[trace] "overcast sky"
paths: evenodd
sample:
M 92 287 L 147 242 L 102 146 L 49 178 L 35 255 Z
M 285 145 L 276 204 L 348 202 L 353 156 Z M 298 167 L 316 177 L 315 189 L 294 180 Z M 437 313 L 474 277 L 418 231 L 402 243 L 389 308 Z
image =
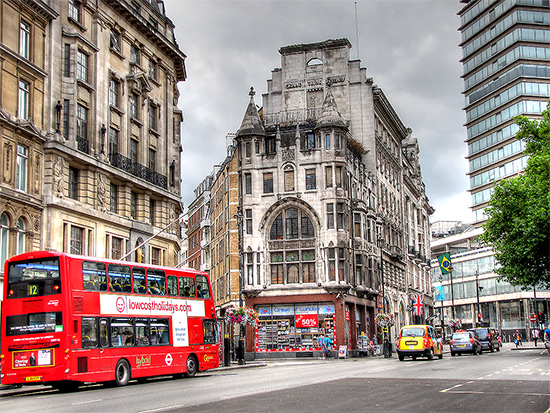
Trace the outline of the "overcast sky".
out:
M 179 105 L 184 114 L 182 133 L 183 152 L 182 157 L 182 195 L 186 210 L 194 198 L 193 189 L 226 157 L 225 136 L 238 131 L 249 100 L 248 92 L 252 85 L 257 91 L 256 104 L 260 105 L 273 69 L 281 66 L 279 50 L 283 46 L 324 41 L 328 39 L 347 38 L 352 44 L 351 59 L 361 59 L 361 66 L 367 68 L 367 74 L 386 94 L 405 126 L 410 127 L 419 143 L 422 173 L 430 203 L 436 209 L 430 221 L 451 220 L 471 222 L 470 197 L 466 191 L 468 187 L 464 120 L 461 71 L 459 21 L 457 13 L 463 5 L 457 0 L 357 0 L 358 38 L 356 33 L 354 0 L 323 0 L 165 0 L 166 14 L 176 24 L 175 35 L 180 48 L 186 55 L 187 80 L 178 85 L 181 93 Z

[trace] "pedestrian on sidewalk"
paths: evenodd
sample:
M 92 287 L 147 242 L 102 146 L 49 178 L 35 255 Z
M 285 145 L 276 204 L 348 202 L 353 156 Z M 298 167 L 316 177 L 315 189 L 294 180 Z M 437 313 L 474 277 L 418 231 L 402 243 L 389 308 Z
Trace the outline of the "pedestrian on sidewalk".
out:
M 328 336 L 324 336 L 322 340 L 323 341 L 324 357 L 326 359 L 330 359 L 331 355 L 332 340 Z
M 534 343 L 535 343 L 535 347 L 537 347 L 537 343 L 540 337 L 540 333 L 538 329 L 536 328 L 534 328 L 531 333 Z

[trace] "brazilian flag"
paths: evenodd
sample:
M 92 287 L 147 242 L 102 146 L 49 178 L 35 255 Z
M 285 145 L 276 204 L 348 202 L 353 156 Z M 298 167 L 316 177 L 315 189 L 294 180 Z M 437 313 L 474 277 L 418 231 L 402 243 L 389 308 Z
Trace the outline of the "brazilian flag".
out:
M 450 253 L 446 253 L 439 256 L 438 257 L 440 268 L 442 272 L 442 274 L 447 274 L 451 272 L 452 265 L 451 260 Z

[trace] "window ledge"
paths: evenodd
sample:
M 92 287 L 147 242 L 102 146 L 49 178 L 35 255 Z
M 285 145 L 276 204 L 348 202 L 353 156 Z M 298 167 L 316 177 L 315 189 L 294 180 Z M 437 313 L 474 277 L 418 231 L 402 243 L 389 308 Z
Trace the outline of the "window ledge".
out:
M 116 113 L 121 116 L 124 115 L 124 111 L 118 107 L 116 106 L 110 105 L 110 110 Z
M 160 137 L 160 132 L 155 129 L 149 128 L 149 133 L 150 133 L 158 137 Z
M 130 121 L 133 123 L 141 127 L 143 127 L 143 123 L 138 119 L 134 117 L 132 117 L 131 116 Z
M 116 49 L 111 47 L 110 50 L 113 54 L 117 55 L 121 60 L 125 60 L 125 58 L 120 51 Z
M 94 92 L 95 90 L 95 89 L 92 85 L 87 82 L 84 81 L 80 79 L 77 79 L 77 81 L 78 85 L 83 87 L 89 91 L 90 92 Z
M 159 81 L 155 78 L 148 76 L 148 79 L 154 84 L 158 87 L 162 86 L 161 85 Z
M 87 28 L 80 22 L 69 16 L 68 19 L 68 21 L 76 26 L 82 31 L 84 32 L 87 31 Z

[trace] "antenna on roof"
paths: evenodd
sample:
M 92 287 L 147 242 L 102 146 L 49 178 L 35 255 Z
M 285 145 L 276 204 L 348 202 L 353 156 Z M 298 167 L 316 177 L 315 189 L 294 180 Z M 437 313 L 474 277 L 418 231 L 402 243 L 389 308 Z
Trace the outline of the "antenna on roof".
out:
M 360 50 L 359 45 L 359 34 L 358 25 L 357 6 L 357 1 L 354 2 L 355 16 L 355 20 L 356 36 L 357 54 L 357 59 L 360 60 L 360 56 L 359 51 Z

